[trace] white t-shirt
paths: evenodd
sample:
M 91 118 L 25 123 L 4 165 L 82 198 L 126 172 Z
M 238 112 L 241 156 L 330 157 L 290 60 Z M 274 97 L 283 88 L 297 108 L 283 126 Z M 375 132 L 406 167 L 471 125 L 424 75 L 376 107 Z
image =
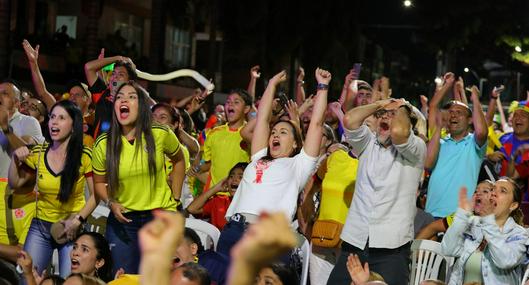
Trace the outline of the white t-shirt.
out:
M 37 120 L 33 117 L 22 114 L 17 111 L 13 115 L 9 120 L 8 124 L 12 129 L 14 134 L 19 137 L 27 136 L 31 137 L 39 144 L 44 142 L 44 138 L 42 134 L 41 128 Z M 8 152 L 7 146 L 8 142 L 6 137 L 2 134 L 0 136 L 2 140 L 6 140 L 1 142 L 2 146 L 0 146 L 0 178 L 7 178 L 9 166 L 11 158 Z
M 313 172 L 317 162 L 317 157 L 308 156 L 303 149 L 295 157 L 282 158 L 274 159 L 270 161 L 264 161 L 260 159 L 267 155 L 267 148 L 259 151 L 252 156 L 250 164 L 245 169 L 242 180 L 226 213 L 227 220 L 233 215 L 237 213 L 244 213 L 258 215 L 264 212 L 276 212 L 281 211 L 285 213 L 290 220 L 292 220 L 296 210 L 298 194 L 300 193 L 310 176 Z

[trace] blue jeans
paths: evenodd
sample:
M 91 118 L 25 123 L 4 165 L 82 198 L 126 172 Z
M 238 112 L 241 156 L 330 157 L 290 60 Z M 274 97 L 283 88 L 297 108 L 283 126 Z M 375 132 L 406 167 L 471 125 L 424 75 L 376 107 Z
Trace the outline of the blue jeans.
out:
M 235 214 L 225 226 L 221 232 L 218 243 L 217 248 L 217 252 L 225 255 L 226 256 L 230 257 L 230 252 L 232 247 L 241 239 L 249 225 L 250 224 L 246 223 L 244 217 L 239 214 Z
M 138 241 L 138 233 L 142 226 L 151 221 L 153 218 L 151 211 L 136 211 L 134 212 L 124 213 L 124 216 L 132 221 L 129 223 L 124 224 L 119 222 L 111 211 L 107 220 L 106 234 L 106 238 L 109 243 L 111 251 L 113 263 L 113 274 L 122 267 L 127 274 L 138 274 L 141 256 Z
M 50 233 L 50 229 L 53 223 L 41 220 L 33 217 L 24 246 L 24 250 L 33 258 L 33 265 L 37 268 L 37 272 L 42 273 L 48 266 L 51 262 L 52 255 L 54 249 L 57 249 L 59 254 L 59 272 L 61 277 L 65 278 L 70 274 L 71 268 L 70 252 L 72 249 L 73 244 L 70 242 L 60 245 L 56 243 Z

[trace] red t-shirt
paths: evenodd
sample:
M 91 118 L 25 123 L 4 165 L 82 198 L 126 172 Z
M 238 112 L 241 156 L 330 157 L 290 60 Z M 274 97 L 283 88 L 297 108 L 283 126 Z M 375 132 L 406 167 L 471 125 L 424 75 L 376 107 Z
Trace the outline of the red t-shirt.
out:
M 203 217 L 210 217 L 210 222 L 220 230 L 222 230 L 227 221 L 226 222 L 225 216 L 228 208 L 232 200 L 232 197 L 221 195 L 215 195 L 207 201 L 203 208 Z

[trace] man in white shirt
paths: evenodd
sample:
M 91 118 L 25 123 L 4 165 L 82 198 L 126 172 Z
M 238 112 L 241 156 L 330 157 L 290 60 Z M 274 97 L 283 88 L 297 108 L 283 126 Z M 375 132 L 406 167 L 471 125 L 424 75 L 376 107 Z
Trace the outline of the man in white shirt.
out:
M 414 235 L 415 197 L 423 169 L 426 150 L 426 143 L 413 133 L 412 128 L 417 120 L 410 104 L 403 100 L 387 99 L 352 109 L 344 116 L 345 138 L 359 157 L 359 164 L 353 200 L 341 236 L 342 242 L 341 253 L 327 284 L 351 284 L 351 279 L 347 271 L 346 264 L 349 254 L 357 254 L 363 262 L 368 262 L 371 270 L 382 275 L 387 283 L 391 285 L 408 284 L 410 246 Z M 372 133 L 363 121 L 372 114 L 377 119 L 376 132 Z
M 44 139 L 39 123 L 34 117 L 23 115 L 17 110 L 21 100 L 21 95 L 20 91 L 13 82 L 7 81 L 3 81 L 0 85 L 0 198 L 0 258 L 16 263 L 17 256 L 17 252 L 21 249 L 16 245 L 24 243 L 25 237 L 35 210 L 35 204 L 31 203 L 17 209 L 10 209 L 6 203 L 6 198 L 11 191 L 8 187 L 7 179 L 9 166 L 11 161 L 11 153 L 19 147 L 30 144 L 42 143 Z

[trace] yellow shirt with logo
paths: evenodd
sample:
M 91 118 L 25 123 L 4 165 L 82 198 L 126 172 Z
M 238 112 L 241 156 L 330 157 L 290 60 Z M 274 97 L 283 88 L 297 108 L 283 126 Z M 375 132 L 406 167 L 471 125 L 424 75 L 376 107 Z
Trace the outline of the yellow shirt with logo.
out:
M 32 192 L 28 194 L 12 194 L 10 198 L 15 201 L 11 205 L 15 208 L 10 208 L 7 203 L 7 200 L 11 191 L 8 185 L 7 178 L 0 178 L 0 190 L 3 194 L 0 200 L 0 243 L 13 245 L 20 244 L 24 244 L 32 220 L 35 215 L 35 197 Z
M 81 165 L 79 171 L 79 176 L 72 191 L 71 195 L 67 202 L 63 202 L 59 201 L 58 196 L 60 189 L 61 177 L 61 173 L 55 173 L 49 166 L 46 159 L 49 148 L 48 144 L 44 144 L 33 147 L 30 154 L 24 163 L 32 169 L 38 169 L 37 186 L 38 184 L 38 201 L 36 207 L 37 212 L 36 217 L 45 221 L 53 223 L 65 218 L 74 213 L 78 213 L 85 205 L 85 197 L 84 193 L 86 177 L 92 175 L 92 166 L 91 149 L 84 147 L 81 159 Z
M 168 173 L 165 167 L 165 155 L 172 156 L 176 154 L 180 151 L 180 144 L 174 132 L 165 126 L 153 125 L 152 129 L 155 145 L 155 151 L 156 171 L 151 178 L 149 171 L 147 151 L 145 149 L 146 143 L 143 137 L 143 149 L 136 153 L 136 146 L 137 140 L 130 142 L 123 136 L 121 136 L 122 144 L 122 148 L 120 156 L 119 175 L 119 184 L 118 189 L 113 198 L 122 205 L 129 211 L 142 211 L 160 208 L 170 210 L 174 210 L 172 206 L 175 202 L 172 193 L 171 189 L 167 182 Z M 95 174 L 100 175 L 105 175 L 108 170 L 106 163 L 106 150 L 108 134 L 104 133 L 98 137 L 95 143 L 93 153 L 93 169 Z
M 240 162 L 250 162 L 250 145 L 245 143 L 240 135 L 240 131 L 244 125 L 237 129 L 233 130 L 226 124 L 212 129 L 207 133 L 204 148 L 203 159 L 206 161 L 211 161 L 210 173 L 211 177 L 211 181 L 208 185 L 216 185 L 219 181 L 228 176 L 229 172 L 234 165 Z
M 339 149 L 331 154 L 327 159 L 327 172 L 326 172 L 322 182 L 322 189 L 319 220 L 333 220 L 344 224 L 346 219 L 354 191 L 358 166 L 358 160 L 350 157 L 346 151 Z

